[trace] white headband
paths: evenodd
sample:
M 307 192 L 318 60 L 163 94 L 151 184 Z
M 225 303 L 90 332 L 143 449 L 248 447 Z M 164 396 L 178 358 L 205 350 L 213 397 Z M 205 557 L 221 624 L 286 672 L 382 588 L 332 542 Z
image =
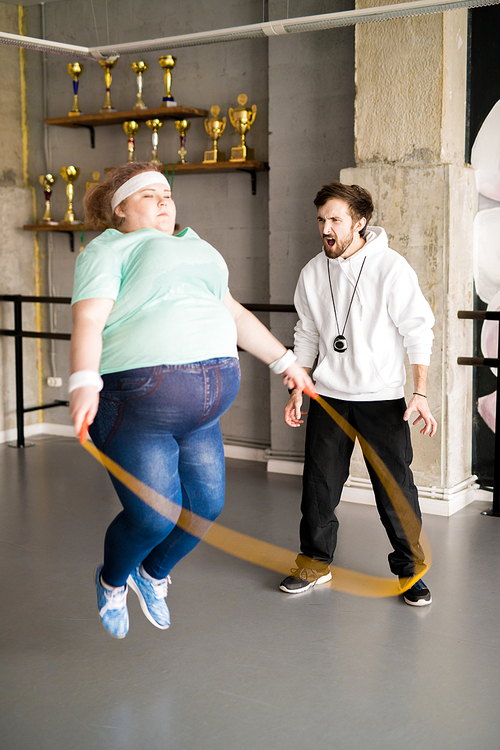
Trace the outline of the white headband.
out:
M 141 172 L 123 183 L 114 194 L 111 201 L 111 207 L 113 214 L 116 207 L 124 200 L 139 190 L 150 185 L 158 183 L 164 183 L 170 189 L 169 182 L 163 174 L 155 170 L 153 171 Z

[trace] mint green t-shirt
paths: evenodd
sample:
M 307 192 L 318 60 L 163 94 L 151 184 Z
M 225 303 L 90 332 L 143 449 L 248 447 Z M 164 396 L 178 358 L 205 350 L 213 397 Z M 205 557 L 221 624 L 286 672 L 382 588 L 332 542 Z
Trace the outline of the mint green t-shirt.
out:
M 189 228 L 175 237 L 154 229 L 143 229 L 124 234 L 114 229 L 108 229 L 90 243 L 78 257 L 76 263 L 72 303 L 91 298 L 107 298 L 115 301 L 103 332 L 103 349 L 100 366 L 101 374 L 148 366 L 190 363 L 218 357 L 237 357 L 236 328 L 233 317 L 222 301 L 228 291 L 228 271 L 226 263 L 218 251 Z

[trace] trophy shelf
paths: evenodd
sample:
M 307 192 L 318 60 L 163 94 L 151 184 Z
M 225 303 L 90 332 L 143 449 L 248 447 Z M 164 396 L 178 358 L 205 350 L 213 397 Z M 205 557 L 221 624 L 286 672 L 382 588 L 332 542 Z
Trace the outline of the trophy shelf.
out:
M 206 163 L 168 163 L 164 165 L 169 173 L 173 170 L 174 175 L 189 174 L 222 173 L 245 172 L 250 174 L 252 182 L 252 194 L 256 195 L 256 173 L 259 172 L 269 171 L 269 165 L 264 162 L 251 160 L 238 162 L 233 161 Z
M 70 242 L 70 248 L 71 252 L 74 252 L 74 232 L 88 231 L 101 233 L 104 231 L 103 227 L 90 225 L 84 225 L 81 223 L 69 224 L 71 223 L 55 223 L 53 224 L 26 225 L 22 226 L 24 231 L 51 232 L 64 232 L 69 236 Z
M 73 128 L 84 127 L 90 127 L 121 124 L 127 121 L 133 120 L 142 122 L 147 120 L 158 119 L 162 120 L 167 119 L 188 119 L 208 116 L 208 111 L 204 109 L 184 106 L 178 106 L 174 107 L 162 107 L 139 110 L 118 111 L 112 112 L 54 118 L 49 118 L 44 120 L 45 124 L 50 125 Z
M 137 122 L 156 119 L 162 120 L 169 119 L 189 119 L 199 117 L 206 117 L 208 114 L 207 110 L 184 106 L 162 107 L 138 110 L 121 111 L 62 117 L 58 118 L 48 118 L 44 120 L 44 124 L 72 128 L 87 128 L 90 133 L 91 148 L 95 148 L 95 127 L 120 124 L 133 120 Z
M 74 232 L 78 232 L 87 231 L 101 233 L 106 229 L 102 226 L 86 225 L 79 223 L 72 224 L 66 223 L 55 223 L 53 224 L 26 225 L 22 226 L 24 231 L 63 232 L 69 236 L 70 242 L 70 249 L 73 253 L 75 248 L 74 241 Z M 175 232 L 180 229 L 179 225 L 175 224 Z

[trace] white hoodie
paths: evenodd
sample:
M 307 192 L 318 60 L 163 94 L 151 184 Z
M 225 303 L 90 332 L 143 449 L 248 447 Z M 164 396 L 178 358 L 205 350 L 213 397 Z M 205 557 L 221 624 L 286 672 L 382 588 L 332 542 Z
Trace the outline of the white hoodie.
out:
M 300 365 L 311 368 L 318 354 L 318 363 L 313 375 L 317 391 L 322 395 L 349 401 L 375 401 L 401 398 L 404 394 L 405 372 L 404 363 L 406 350 L 411 364 L 429 365 L 433 334 L 434 316 L 420 289 L 415 272 L 403 257 L 389 248 L 385 231 L 379 227 L 368 227 L 365 245 L 350 258 L 328 259 L 322 251 L 303 268 L 296 289 L 294 301 L 300 319 L 295 328 L 295 351 Z M 339 333 L 346 337 L 348 346 L 346 352 L 335 352 L 332 342 Z M 346 316 L 364 258 L 366 258 L 346 324 Z M 332 299 L 333 292 L 339 327 L 336 323 Z M 328 264 L 330 268 L 331 290 L 329 285 Z

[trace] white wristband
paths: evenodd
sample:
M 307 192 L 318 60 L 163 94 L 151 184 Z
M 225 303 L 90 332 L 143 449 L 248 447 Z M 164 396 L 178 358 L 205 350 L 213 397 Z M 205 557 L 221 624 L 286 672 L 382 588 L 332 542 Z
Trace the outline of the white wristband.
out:
M 292 350 L 287 350 L 285 354 L 280 358 L 269 364 L 269 369 L 275 374 L 280 374 L 286 370 L 291 364 L 297 360 L 297 357 Z
M 69 378 L 68 389 L 69 393 L 80 387 L 89 386 L 94 386 L 99 393 L 103 387 L 103 381 L 99 373 L 93 370 L 81 370 L 71 374 Z

